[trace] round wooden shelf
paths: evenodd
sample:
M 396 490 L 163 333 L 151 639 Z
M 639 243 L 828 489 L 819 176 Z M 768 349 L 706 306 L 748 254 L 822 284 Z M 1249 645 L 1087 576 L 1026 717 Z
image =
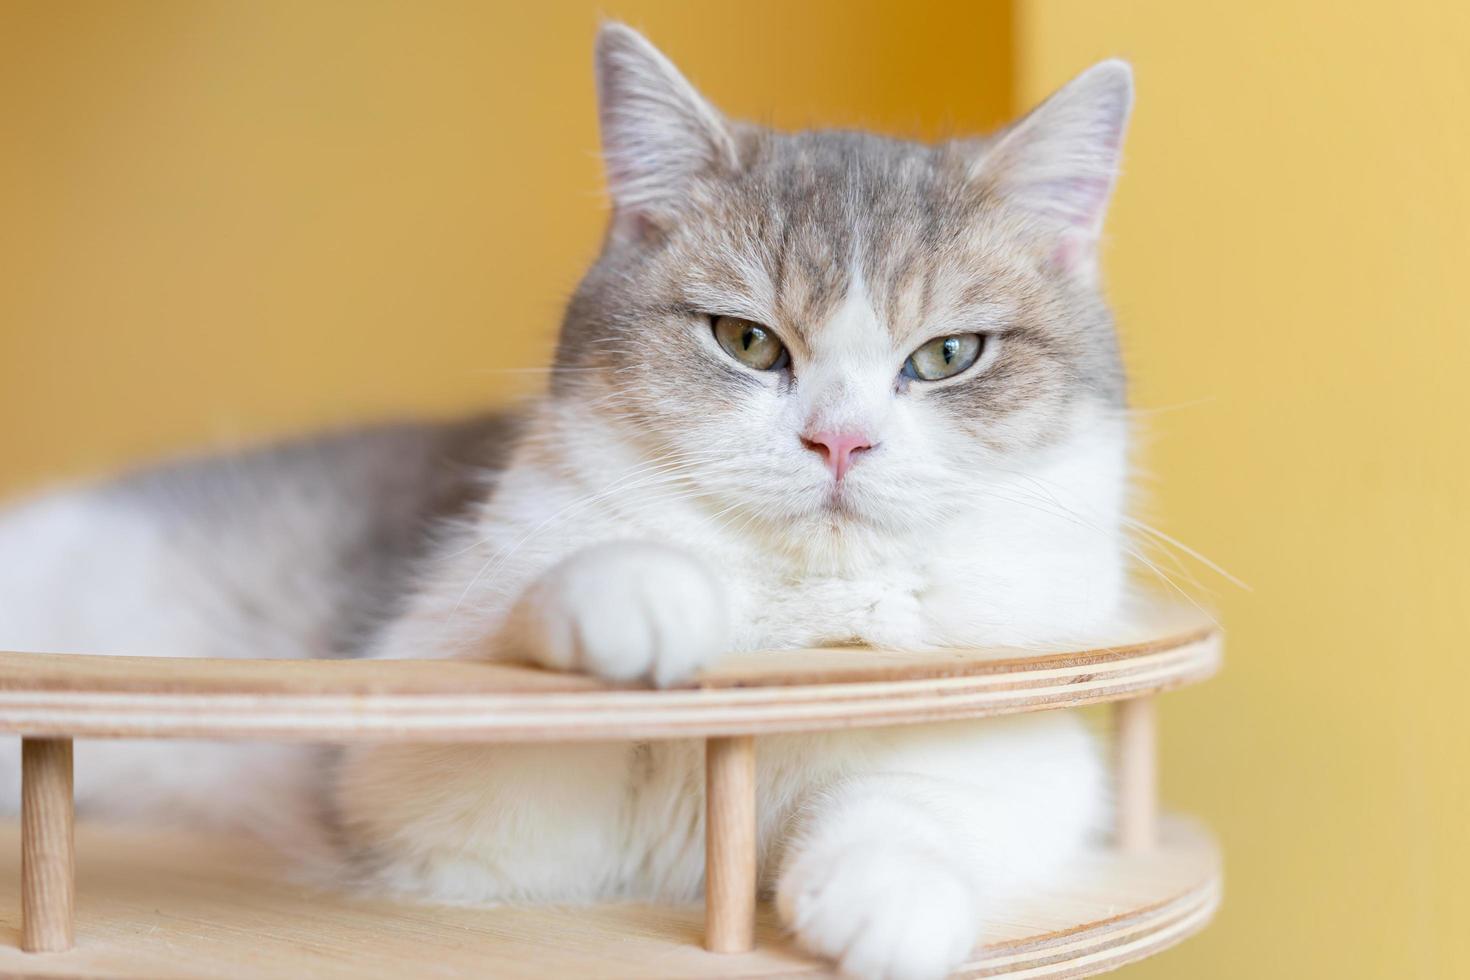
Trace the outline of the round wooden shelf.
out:
M 740 654 L 673 689 L 653 690 L 512 665 L 463 662 L 228 660 L 0 653 L 0 732 L 23 735 L 24 828 L 0 827 L 0 869 L 23 851 L 20 898 L 0 893 L 0 975 L 146 977 L 615 977 L 810 976 L 829 969 L 791 947 L 768 910 L 756 911 L 755 735 L 938 721 L 1115 702 L 1116 849 L 1091 857 L 1064 883 L 985 924 L 986 943 L 959 976 L 1073 977 L 1102 972 L 1162 950 L 1204 926 L 1219 900 L 1218 856 L 1208 835 L 1187 822 L 1156 823 L 1153 694 L 1211 676 L 1221 658 L 1220 628 L 1199 609 L 1162 604 L 1110 642 L 1047 650 L 961 649 L 909 652 L 850 647 Z M 291 866 L 269 850 L 240 839 L 110 827 L 84 827 L 72 851 L 72 739 L 91 737 L 484 742 L 697 738 L 706 740 L 707 893 L 704 907 L 470 908 L 405 904 L 290 884 Z
M 309 976 L 316 978 L 483 977 L 534 980 L 549 976 L 612 978 L 802 977 L 827 975 L 828 967 L 792 948 L 766 907 L 759 913 L 756 951 L 740 954 L 710 954 L 700 946 L 703 923 L 701 907 L 602 906 L 576 909 L 445 907 L 356 898 L 290 883 L 280 857 L 246 840 L 84 825 L 78 827 L 78 944 L 67 953 L 27 954 L 15 948 L 21 919 L 13 890 L 0 889 L 0 975 L 33 977 L 198 978 Z M 987 924 L 985 944 L 957 976 L 1078 977 L 1106 971 L 1165 949 L 1204 927 L 1219 900 L 1219 860 L 1212 839 L 1192 822 L 1166 819 L 1158 847 L 1142 854 L 1099 853 L 1077 869 L 1068 882 Z M 16 880 L 19 849 L 14 825 L 0 826 L 0 878 Z
M 1160 605 L 1129 635 L 1108 643 L 1040 652 L 1006 648 L 899 652 L 853 647 L 755 653 L 732 657 L 683 686 L 663 691 L 606 685 L 591 678 L 504 664 L 434 661 L 323 661 L 231 660 L 0 653 L 0 731 L 36 736 L 260 738 L 334 742 L 394 740 L 479 741 L 547 741 L 726 736 L 875 726 L 1077 706 L 1149 694 L 1205 679 L 1217 669 L 1221 646 L 1218 626 L 1197 608 Z

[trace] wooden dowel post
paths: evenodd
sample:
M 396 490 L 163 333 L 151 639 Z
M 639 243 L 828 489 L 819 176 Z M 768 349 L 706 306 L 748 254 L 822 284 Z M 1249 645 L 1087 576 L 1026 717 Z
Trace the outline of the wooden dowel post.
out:
M 755 738 L 740 736 L 706 739 L 706 948 L 712 952 L 735 953 L 753 949 L 757 878 Z
M 1157 826 L 1156 716 L 1154 699 L 1150 696 L 1119 701 L 1114 708 L 1114 735 L 1116 794 L 1116 830 L 1118 847 L 1127 852 L 1141 852 L 1151 849 L 1156 842 Z
M 74 874 L 73 783 L 73 742 L 65 738 L 22 738 L 22 949 L 31 952 L 51 952 L 68 950 L 73 946 Z

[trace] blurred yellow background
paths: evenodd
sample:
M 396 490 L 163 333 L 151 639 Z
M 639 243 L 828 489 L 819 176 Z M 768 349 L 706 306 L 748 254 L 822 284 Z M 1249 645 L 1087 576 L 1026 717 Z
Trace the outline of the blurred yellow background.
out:
M 61 474 L 85 474 L 154 453 L 375 416 L 458 410 L 536 389 L 538 376 L 513 370 L 545 364 L 564 301 L 597 248 L 604 218 L 591 63 L 592 38 L 604 13 L 643 27 L 729 112 L 791 127 L 835 122 L 926 136 L 994 127 L 1011 109 L 1010 10 L 1004 3 L 926 9 L 881 2 L 625 3 L 250 3 L 20 4 L 0 0 L 0 445 L 0 492 Z
M 1217 602 L 1228 630 L 1226 671 L 1211 684 L 1162 698 L 1165 798 L 1207 818 L 1223 836 L 1227 859 L 1226 901 L 1215 927 L 1179 951 L 1134 969 L 1136 977 L 1470 977 L 1470 702 L 1466 648 L 1470 635 L 1470 460 L 1466 454 L 1470 359 L 1470 5 L 1403 0 L 1390 6 L 1307 0 L 1205 6 L 1157 0 L 1094 0 L 1088 3 L 1022 3 L 1016 21 L 1019 100 L 1032 102 L 1090 60 L 1116 53 L 1134 61 L 1140 96 L 1110 229 L 1109 280 L 1135 378 L 1135 403 L 1148 409 L 1146 453 L 1154 522 L 1248 581 L 1252 594 L 1221 587 Z
M 1227 846 L 1227 904 L 1206 934 L 1122 975 L 1161 978 L 1470 976 L 1470 766 L 1463 648 L 1470 633 L 1470 466 L 1465 449 L 1470 383 L 1470 7 L 1427 0 L 1353 6 L 1315 0 L 1205 6 L 1153 0 L 970 2 L 573 2 L 540 4 L 20 4 L 0 5 L 0 489 L 12 493 L 165 452 L 371 417 L 451 411 L 535 390 L 564 298 L 597 245 L 604 208 L 597 163 L 589 47 L 601 13 L 640 25 L 728 112 L 791 126 L 838 123 L 926 137 L 990 128 L 1101 56 L 1124 55 L 1136 64 L 1140 98 L 1111 223 L 1107 265 L 1141 408 L 1148 517 L 1253 585 L 1249 594 L 1200 571 L 1230 631 L 1228 670 L 1214 683 L 1164 698 L 1164 785 L 1169 802 L 1208 818 Z

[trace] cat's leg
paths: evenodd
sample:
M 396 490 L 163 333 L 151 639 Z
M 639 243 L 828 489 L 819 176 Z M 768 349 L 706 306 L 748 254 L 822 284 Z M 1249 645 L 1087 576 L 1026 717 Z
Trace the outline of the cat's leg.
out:
M 499 655 L 528 660 L 553 669 L 584 672 L 614 680 L 644 679 L 661 686 L 681 679 L 726 651 L 730 634 L 727 595 L 722 594 L 708 570 L 690 554 L 674 547 L 622 540 L 580 550 L 551 568 L 525 590 L 512 609 L 496 641 Z
M 701 743 L 676 740 L 652 743 L 569 743 L 542 745 L 388 745 L 347 748 L 339 760 L 336 787 L 337 823 L 349 874 L 364 883 L 449 901 L 582 902 L 626 898 L 687 903 L 698 895 L 703 867 Z
M 360 876 L 388 887 L 443 899 L 573 901 L 615 897 L 633 888 L 640 894 L 692 896 L 697 888 L 702 858 L 698 835 L 697 759 L 691 749 L 614 743 L 547 745 L 370 745 L 343 751 L 332 793 L 348 863 Z M 576 551 L 530 582 L 499 623 L 487 623 L 482 636 L 445 630 L 445 616 L 411 612 L 389 627 L 374 654 L 379 657 L 438 656 L 529 661 L 552 669 L 584 672 L 610 679 L 673 683 L 726 651 L 729 633 L 726 601 L 706 567 L 682 549 L 622 540 Z M 658 815 L 638 817 L 633 806 L 652 806 Z M 665 811 L 682 808 L 676 821 Z
M 349 873 L 363 882 L 447 901 L 584 901 L 618 894 L 623 876 L 625 813 L 637 747 L 627 743 L 540 745 L 377 745 L 345 749 L 338 765 L 335 800 L 337 821 Z
M 836 960 L 846 973 L 867 978 L 938 978 L 961 963 L 982 936 L 985 914 L 1052 876 L 1080 851 L 1105 814 L 1105 775 L 1092 740 L 1076 717 L 1050 714 L 997 721 L 948 724 L 886 731 L 860 770 L 840 778 L 803 801 L 781 855 L 776 888 L 778 911 L 804 948 Z

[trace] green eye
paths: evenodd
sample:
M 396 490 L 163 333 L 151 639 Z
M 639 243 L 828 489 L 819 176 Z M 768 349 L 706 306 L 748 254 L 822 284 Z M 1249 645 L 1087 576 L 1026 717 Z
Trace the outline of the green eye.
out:
M 984 338 L 977 334 L 961 334 L 936 338 L 926 343 L 912 353 L 905 363 L 902 371 L 904 375 L 917 380 L 936 381 L 951 377 L 963 371 L 975 363 L 984 346 Z
M 784 366 L 789 360 L 785 347 L 770 329 L 756 322 L 732 316 L 720 316 L 714 319 L 713 329 L 715 337 L 721 346 L 731 357 L 753 369 L 761 371 L 774 370 Z

